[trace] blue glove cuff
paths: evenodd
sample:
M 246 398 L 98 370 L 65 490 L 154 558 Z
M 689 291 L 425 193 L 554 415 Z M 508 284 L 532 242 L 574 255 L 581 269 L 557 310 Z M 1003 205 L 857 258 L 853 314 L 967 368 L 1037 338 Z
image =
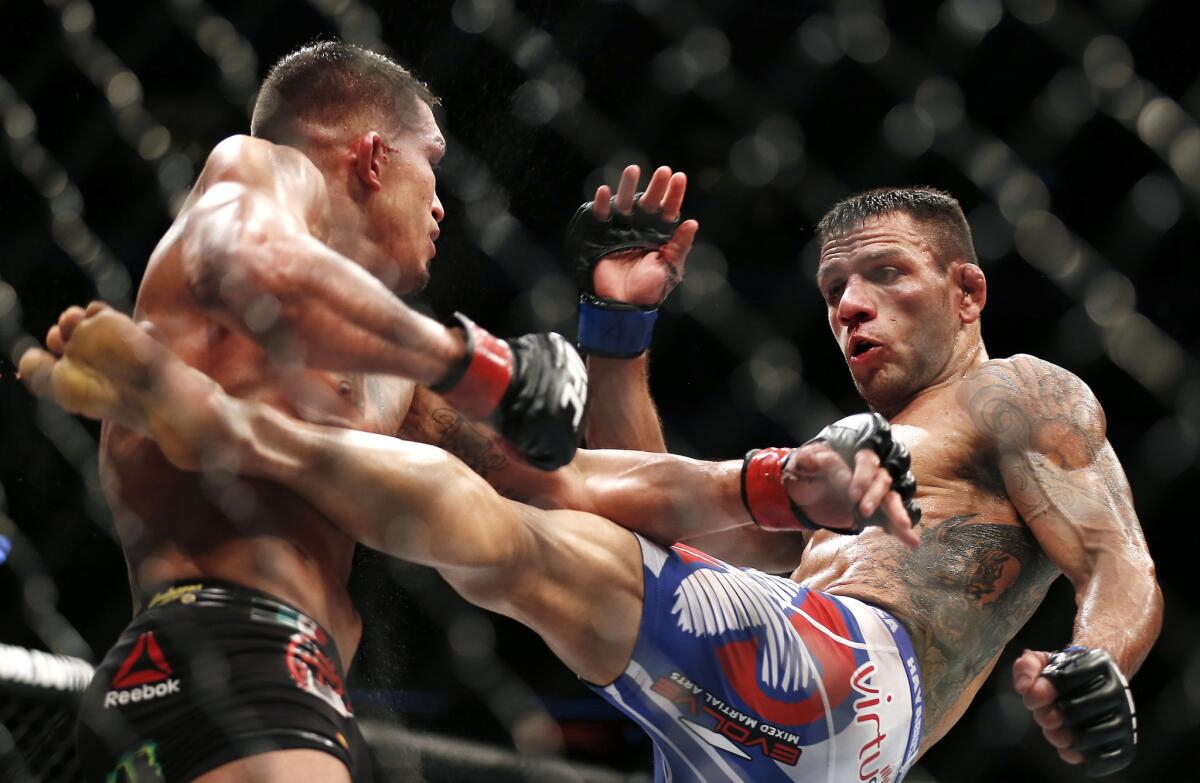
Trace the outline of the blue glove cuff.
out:
M 578 332 L 579 347 L 592 355 L 610 358 L 633 358 L 645 352 L 649 346 L 658 311 L 595 297 L 585 293 L 581 296 Z

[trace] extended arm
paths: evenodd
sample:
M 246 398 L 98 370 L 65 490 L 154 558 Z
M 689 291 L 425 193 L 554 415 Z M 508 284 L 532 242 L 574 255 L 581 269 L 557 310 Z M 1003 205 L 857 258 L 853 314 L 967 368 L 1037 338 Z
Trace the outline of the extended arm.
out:
M 1074 586 L 1077 608 L 1071 644 L 1107 651 L 1127 679 L 1137 671 L 1157 637 L 1162 623 L 1162 600 L 1151 558 L 1133 506 L 1127 479 L 1106 437 L 1104 413 L 1089 388 L 1072 374 L 1031 356 L 984 364 L 964 386 L 965 402 L 977 428 L 994 441 L 1005 486 L 1014 505 L 1051 560 L 1062 570 Z M 1015 675 L 1019 692 L 1064 758 L 1077 764 L 1084 756 L 1068 747 L 1078 738 L 1063 722 L 1061 710 L 1055 707 L 1056 689 L 1040 672 L 1048 659 L 1047 653 L 1028 653 L 1017 660 Z
M 551 473 L 532 470 L 489 428 L 465 418 L 438 396 L 418 386 L 399 436 L 445 448 L 481 475 L 503 495 L 544 508 L 566 508 L 594 512 L 666 545 L 690 536 L 735 528 L 750 529 L 752 523 L 741 503 L 739 485 L 742 460 L 712 463 L 664 453 L 617 450 L 579 450 L 571 464 Z
M 616 450 L 581 450 L 570 464 L 552 474 L 529 470 L 487 427 L 468 421 L 436 395 L 418 387 L 400 436 L 446 448 L 486 478 L 503 495 L 542 507 L 578 509 L 598 514 L 663 544 L 686 540 L 729 562 L 775 571 L 794 569 L 804 542 L 803 534 L 775 532 L 792 515 L 787 498 L 803 508 L 808 516 L 830 527 L 848 529 L 855 525 L 855 509 L 866 518 L 881 509 L 893 533 L 906 540 L 913 536 L 904 503 L 891 488 L 890 474 L 873 451 L 864 448 L 855 455 L 853 469 L 825 443 L 813 443 L 795 451 L 785 474 L 773 476 L 783 513 L 759 522 L 775 521 L 774 530 L 761 530 L 747 512 L 742 488 L 744 460 L 712 462 L 663 453 Z M 771 489 L 759 481 L 758 488 Z

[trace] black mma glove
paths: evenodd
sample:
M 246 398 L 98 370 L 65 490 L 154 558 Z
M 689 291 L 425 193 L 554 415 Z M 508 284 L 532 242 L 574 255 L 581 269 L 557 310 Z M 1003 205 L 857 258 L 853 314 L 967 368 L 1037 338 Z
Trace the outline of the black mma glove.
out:
M 602 257 L 629 249 L 653 250 L 668 243 L 680 222 L 680 218 L 670 221 L 662 220 L 659 213 L 649 213 L 637 207 L 643 193 L 637 193 L 631 214 L 623 214 L 616 208 L 616 197 L 612 196 L 609 220 L 600 220 L 595 216 L 593 201 L 580 206 L 568 227 L 566 238 L 566 254 L 572 265 L 577 284 L 581 292 L 578 343 L 581 348 L 594 355 L 615 358 L 631 358 L 641 355 L 649 347 L 658 307 L 645 307 L 596 296 L 593 283 L 593 272 Z
M 829 425 L 808 442 L 824 442 L 850 466 L 854 465 L 855 454 L 861 449 L 868 448 L 875 452 L 884 467 L 892 477 L 892 490 L 899 495 L 914 527 L 920 523 L 921 511 L 914 501 L 916 482 L 910 468 L 910 455 L 905 445 L 893 439 L 890 425 L 884 417 L 877 413 L 851 415 Z M 877 510 L 869 519 L 862 519 L 856 514 L 856 524 L 854 528 L 835 531 L 848 534 L 858 534 L 868 525 L 886 526 L 886 518 L 882 511 Z
M 450 404 L 470 417 L 491 422 L 531 465 L 543 470 L 553 470 L 569 463 L 575 454 L 587 403 L 587 374 L 582 361 L 572 346 L 558 334 L 532 334 L 506 341 L 493 336 L 457 312 L 454 321 L 465 330 L 467 346 L 463 359 L 447 378 L 430 388 L 445 397 Z
M 749 452 L 744 461 L 742 473 L 742 500 L 753 520 L 761 527 L 771 530 L 822 529 L 842 534 L 857 535 L 868 525 L 886 526 L 886 515 L 879 509 L 868 519 L 862 519 L 856 512 L 854 528 L 832 528 L 813 521 L 788 496 L 782 485 L 782 473 L 792 452 L 782 449 L 764 449 Z M 892 438 L 890 426 L 882 416 L 876 413 L 849 416 L 829 425 L 806 443 L 824 442 L 853 469 L 856 452 L 866 447 L 875 452 L 893 480 L 891 489 L 899 494 L 914 526 L 919 524 L 921 512 L 914 499 L 916 484 L 910 469 L 910 458 L 906 447 Z
M 1083 754 L 1085 774 L 1091 777 L 1105 776 L 1129 766 L 1133 758 L 1137 741 L 1137 724 L 1134 704 L 1128 683 L 1113 659 L 1106 651 L 1079 646 L 1072 646 L 1052 654 L 1041 674 L 1053 683 L 1058 695 L 1054 705 L 1063 714 L 1063 726 L 1071 730 L 1075 738 L 1070 748 Z

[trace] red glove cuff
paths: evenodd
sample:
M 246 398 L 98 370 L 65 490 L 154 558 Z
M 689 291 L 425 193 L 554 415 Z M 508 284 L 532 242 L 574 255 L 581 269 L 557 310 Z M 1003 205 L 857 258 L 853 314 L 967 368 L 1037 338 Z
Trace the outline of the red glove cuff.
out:
M 448 403 L 465 415 L 478 420 L 486 419 L 496 410 L 509 386 L 514 371 L 514 355 L 509 345 L 472 322 L 457 312 L 455 317 L 465 331 L 467 346 L 461 365 L 446 379 L 431 389 L 444 396 Z
M 744 461 L 741 476 L 741 491 L 743 504 L 754 522 L 762 529 L 773 531 L 814 530 L 815 526 L 795 506 L 788 495 L 782 481 L 782 472 L 793 449 L 776 447 L 748 451 Z

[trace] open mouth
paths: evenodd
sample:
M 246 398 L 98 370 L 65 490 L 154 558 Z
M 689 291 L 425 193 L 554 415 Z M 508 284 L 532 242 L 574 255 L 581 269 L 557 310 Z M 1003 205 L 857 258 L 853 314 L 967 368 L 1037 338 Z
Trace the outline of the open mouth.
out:
M 868 338 L 862 337 L 854 337 L 851 341 L 848 354 L 849 358 L 854 359 L 862 357 L 866 355 L 874 349 L 879 348 L 881 344 Z

